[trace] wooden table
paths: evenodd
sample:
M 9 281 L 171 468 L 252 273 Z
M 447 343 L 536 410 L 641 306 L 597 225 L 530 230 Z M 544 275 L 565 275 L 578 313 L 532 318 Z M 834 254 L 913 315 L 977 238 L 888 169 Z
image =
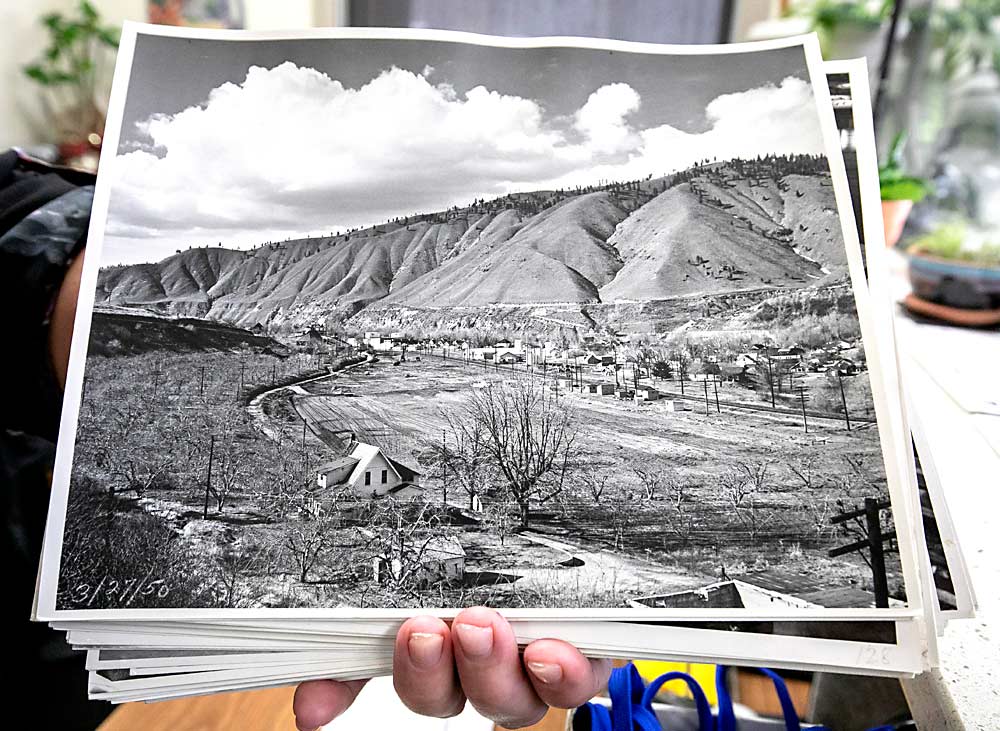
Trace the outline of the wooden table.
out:
M 295 729 L 294 718 L 291 709 L 294 688 L 275 689 L 214 695 L 151 704 L 133 703 L 121 705 L 100 727 L 98 731 L 224 731 L 230 729 L 242 731 L 291 731 Z M 527 731 L 564 731 L 568 711 L 551 708 L 546 717 Z M 365 689 L 362 693 L 374 691 L 383 697 L 379 698 L 380 703 L 398 703 L 394 696 L 385 697 L 386 688 Z M 328 728 L 349 730 L 358 727 L 346 718 L 344 724 L 333 723 Z M 441 729 L 455 728 L 458 724 L 441 721 Z M 405 723 L 397 728 L 410 728 Z

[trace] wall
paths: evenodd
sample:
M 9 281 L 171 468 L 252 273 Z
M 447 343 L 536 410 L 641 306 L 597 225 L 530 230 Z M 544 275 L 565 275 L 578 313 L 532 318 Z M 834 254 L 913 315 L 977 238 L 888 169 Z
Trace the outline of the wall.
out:
M 4 28 L 4 39 L 0 46 L 0 150 L 16 145 L 24 146 L 48 140 L 40 118 L 37 86 L 23 76 L 21 69 L 38 55 L 45 46 L 46 37 L 39 23 L 40 16 L 53 11 L 69 12 L 76 6 L 78 0 L 0 0 L 0 28 Z M 247 27 L 251 29 L 283 29 L 312 26 L 318 21 L 330 24 L 345 15 L 336 0 L 244 0 Z M 126 20 L 144 21 L 146 17 L 146 0 L 91 0 L 108 22 L 119 25 Z

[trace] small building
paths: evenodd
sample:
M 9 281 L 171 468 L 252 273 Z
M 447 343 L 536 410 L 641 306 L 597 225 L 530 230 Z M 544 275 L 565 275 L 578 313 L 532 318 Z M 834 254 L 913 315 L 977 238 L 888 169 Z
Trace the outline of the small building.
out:
M 409 574 L 408 580 L 419 587 L 425 587 L 444 582 L 461 581 L 464 577 L 466 553 L 458 539 L 452 536 L 438 536 L 429 538 L 425 543 L 408 544 L 402 549 L 402 553 L 391 558 L 384 555 L 373 559 L 373 577 L 376 582 L 381 583 L 401 579 L 404 571 Z
M 358 498 L 377 498 L 389 495 L 403 500 L 420 493 L 418 482 L 421 473 L 384 454 L 379 447 L 359 442 L 349 455 L 322 465 L 317 471 L 317 484 L 324 489 L 339 486 L 349 487 Z
M 721 368 L 718 363 L 703 361 L 692 365 L 690 372 L 693 380 L 706 381 L 711 381 L 719 379 L 721 374 Z
M 614 384 L 603 383 L 599 384 L 587 384 L 586 387 L 588 393 L 602 396 L 609 395 L 613 395 L 615 392 L 615 388 Z
M 740 608 L 764 610 L 770 610 L 814 608 L 818 605 L 798 597 L 773 591 L 739 580 L 725 580 L 694 589 L 641 597 L 628 601 L 633 608 L 685 608 L 689 609 Z
M 860 371 L 859 367 L 853 361 L 846 359 L 840 359 L 839 361 L 831 365 L 828 371 L 838 373 L 843 376 L 850 376 L 857 375 Z
M 345 483 L 359 461 L 352 456 L 347 455 L 323 464 L 316 468 L 316 482 L 319 488 L 326 488 Z
M 658 390 L 650 386 L 641 386 L 635 390 L 635 400 L 646 402 L 659 400 L 660 394 Z
M 662 399 L 661 402 L 666 410 L 669 412 L 677 412 L 690 411 L 691 409 L 690 402 L 682 399 Z
M 514 352 L 508 351 L 501 354 L 498 358 L 498 362 L 502 364 L 508 365 L 518 363 L 521 359 Z
M 721 381 L 730 382 L 741 382 L 747 379 L 747 366 L 736 363 L 724 363 L 719 365 L 719 372 L 718 376 Z
M 453 536 L 439 536 L 430 539 L 423 547 L 418 557 L 426 578 L 432 581 L 452 581 L 461 580 L 464 576 L 466 553 L 458 539 Z

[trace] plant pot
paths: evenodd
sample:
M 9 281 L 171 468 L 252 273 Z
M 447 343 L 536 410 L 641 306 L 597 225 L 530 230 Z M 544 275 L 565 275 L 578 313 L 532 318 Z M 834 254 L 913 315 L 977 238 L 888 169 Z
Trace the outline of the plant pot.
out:
M 1000 268 L 981 265 L 971 262 L 944 259 L 918 251 L 911 251 L 908 256 L 909 262 L 909 277 L 913 293 L 904 300 L 904 305 L 916 313 L 962 325 L 985 326 L 1000 324 Z
M 900 238 L 908 216 L 912 209 L 914 204 L 913 200 L 882 200 L 882 210 L 886 245 L 891 248 L 895 246 Z

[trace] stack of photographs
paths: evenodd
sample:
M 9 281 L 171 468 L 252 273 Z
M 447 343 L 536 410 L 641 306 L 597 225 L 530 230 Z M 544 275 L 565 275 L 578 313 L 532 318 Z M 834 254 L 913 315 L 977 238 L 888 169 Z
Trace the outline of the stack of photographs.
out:
M 823 63 L 815 36 L 727 46 L 667 46 L 581 39 L 508 39 L 432 31 L 352 29 L 256 34 L 127 25 L 119 53 L 79 301 L 49 516 L 34 612 L 87 654 L 91 696 L 118 703 L 390 673 L 397 626 L 416 613 L 452 618 L 463 606 L 493 606 L 511 620 L 520 642 L 560 637 L 594 657 L 669 659 L 899 676 L 917 674 L 936 663 L 936 635 L 947 620 L 972 615 L 974 599 L 927 444 L 908 414 L 899 372 L 888 291 L 869 89 L 865 61 Z

